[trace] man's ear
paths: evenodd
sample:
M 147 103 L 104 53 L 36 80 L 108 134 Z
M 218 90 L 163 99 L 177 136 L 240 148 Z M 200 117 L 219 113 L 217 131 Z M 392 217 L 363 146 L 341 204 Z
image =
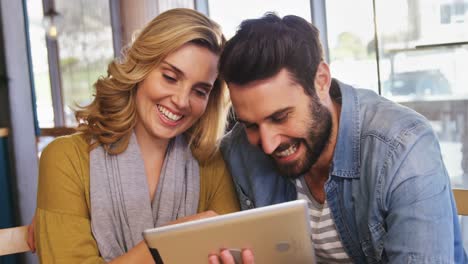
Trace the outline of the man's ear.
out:
M 330 70 L 328 64 L 322 61 L 318 66 L 314 81 L 314 85 L 316 92 L 316 93 L 321 100 L 322 100 L 327 97 L 329 97 L 329 91 L 331 84 L 331 75 Z

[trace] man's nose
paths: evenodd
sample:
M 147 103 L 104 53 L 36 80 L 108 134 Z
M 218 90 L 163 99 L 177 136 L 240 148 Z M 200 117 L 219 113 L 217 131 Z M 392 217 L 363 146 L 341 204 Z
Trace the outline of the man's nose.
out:
M 263 127 L 259 128 L 259 143 L 265 154 L 271 155 L 281 143 L 281 136 L 273 130 L 268 128 L 269 127 Z

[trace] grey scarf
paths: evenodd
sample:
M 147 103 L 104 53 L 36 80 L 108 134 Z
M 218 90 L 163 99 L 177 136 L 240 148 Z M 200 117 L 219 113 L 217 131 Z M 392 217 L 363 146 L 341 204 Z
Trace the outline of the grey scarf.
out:
M 123 153 L 116 155 L 110 155 L 101 147 L 96 148 L 90 152 L 90 190 L 91 212 L 91 228 L 102 256 L 107 262 L 125 253 L 143 240 L 142 233 L 146 228 L 152 228 L 197 212 L 200 187 L 199 164 L 194 158 L 183 136 L 179 136 L 170 141 L 160 176 L 156 193 L 153 201 L 150 200 L 144 165 L 135 134 L 132 134 L 128 147 Z

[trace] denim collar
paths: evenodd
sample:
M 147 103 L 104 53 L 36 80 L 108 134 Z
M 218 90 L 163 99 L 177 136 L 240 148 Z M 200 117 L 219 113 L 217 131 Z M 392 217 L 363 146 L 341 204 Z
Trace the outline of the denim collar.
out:
M 334 152 L 334 155 L 331 170 L 331 175 L 346 178 L 360 178 L 360 145 L 361 123 L 359 101 L 356 91 L 353 87 L 340 82 L 334 79 L 333 81 L 335 84 L 335 89 L 339 89 L 341 93 L 341 111 L 337 141 Z

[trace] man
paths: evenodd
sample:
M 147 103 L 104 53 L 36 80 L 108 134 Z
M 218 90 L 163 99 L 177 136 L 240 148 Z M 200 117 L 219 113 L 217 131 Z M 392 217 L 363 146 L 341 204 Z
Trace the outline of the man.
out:
M 269 13 L 262 18 L 244 21 L 235 35 L 227 44 L 220 60 L 220 73 L 227 82 L 238 123 L 224 139 L 221 148 L 236 185 L 243 210 L 301 198 L 308 200 L 311 215 L 312 237 L 319 262 L 354 263 L 466 263 L 466 255 L 461 242 L 459 225 L 448 175 L 442 160 L 440 149 L 436 136 L 427 120 L 415 112 L 383 98 L 369 90 L 356 89 L 332 78 L 328 65 L 324 62 L 318 30 L 304 19 L 294 16 L 279 17 Z

